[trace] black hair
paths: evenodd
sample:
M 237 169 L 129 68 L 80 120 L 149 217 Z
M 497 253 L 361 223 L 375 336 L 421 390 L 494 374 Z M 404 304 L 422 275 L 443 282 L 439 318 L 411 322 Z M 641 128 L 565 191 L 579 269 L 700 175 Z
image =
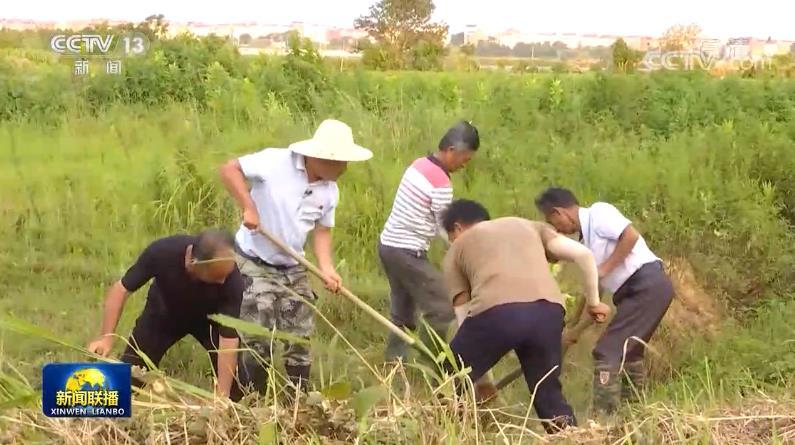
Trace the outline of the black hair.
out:
M 461 121 L 449 128 L 439 143 L 438 150 L 444 150 L 452 147 L 457 150 L 466 149 L 466 150 L 477 151 L 480 145 L 479 133 L 477 129 L 467 121 Z
M 460 199 L 454 201 L 443 214 L 442 222 L 445 230 L 449 232 L 453 230 L 455 223 L 469 225 L 484 221 L 488 221 L 490 216 L 486 208 L 476 201 L 464 199 Z
M 220 250 L 226 248 L 232 248 L 234 245 L 234 237 L 228 231 L 220 229 L 208 229 L 199 234 L 196 241 L 193 246 L 192 251 L 193 258 L 198 261 L 205 261 L 215 259 Z
M 556 187 L 551 187 L 546 190 L 535 199 L 535 205 L 542 213 L 548 213 L 552 208 L 556 207 L 567 208 L 580 205 L 575 195 L 568 189 Z

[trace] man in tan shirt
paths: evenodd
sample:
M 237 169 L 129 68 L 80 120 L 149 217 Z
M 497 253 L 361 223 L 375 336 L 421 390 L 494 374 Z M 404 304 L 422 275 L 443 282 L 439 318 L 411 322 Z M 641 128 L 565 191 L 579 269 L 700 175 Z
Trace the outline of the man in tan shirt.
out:
M 450 345 L 454 355 L 460 358 L 460 365 L 471 368 L 470 378 L 476 382 L 507 353 L 513 349 L 520 361 L 527 385 L 532 392 L 536 388 L 533 405 L 546 430 L 551 433 L 577 423 L 573 412 L 563 396 L 560 383 L 561 339 L 564 322 L 564 308 L 562 295 L 551 273 L 548 258 L 574 262 L 581 270 L 588 311 L 598 322 L 604 322 L 610 309 L 599 301 L 597 267 L 590 251 L 578 243 L 559 234 L 548 224 L 512 217 L 500 218 L 490 222 L 487 210 L 477 202 L 459 199 L 453 203 L 445 214 L 443 222 L 452 244 L 445 258 L 443 268 L 448 294 L 453 303 L 460 326 Z

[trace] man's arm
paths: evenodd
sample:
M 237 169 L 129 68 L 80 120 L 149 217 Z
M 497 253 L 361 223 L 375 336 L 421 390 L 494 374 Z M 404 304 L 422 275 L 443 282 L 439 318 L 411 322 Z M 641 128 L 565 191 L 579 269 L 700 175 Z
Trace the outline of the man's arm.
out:
M 230 397 L 232 384 L 235 376 L 237 364 L 237 350 L 239 346 L 239 339 L 235 337 L 229 338 L 220 335 L 219 347 L 217 356 L 218 374 L 217 393 L 222 397 Z
M 231 159 L 221 166 L 220 171 L 221 179 L 226 189 L 234 199 L 243 212 L 243 224 L 251 230 L 257 229 L 259 225 L 259 218 L 256 206 L 250 195 L 243 170 L 238 159 Z
M 238 356 L 239 339 L 237 330 L 231 327 L 222 325 L 217 327 L 219 335 L 219 344 L 217 348 L 217 373 L 216 394 L 222 397 L 229 397 L 236 372 Z M 244 290 L 244 282 L 240 271 L 236 268 L 227 278 L 222 288 L 222 302 L 217 312 L 239 320 Z
M 447 251 L 447 253 L 442 263 L 442 268 L 445 287 L 449 293 L 452 303 L 458 326 L 460 327 L 468 316 L 469 308 L 469 303 L 471 299 L 469 279 L 461 269 L 458 262 L 459 253 L 456 246 Z
M 338 275 L 334 266 L 332 249 L 333 243 L 331 229 L 320 224 L 316 224 L 313 234 L 313 242 L 315 255 L 317 259 L 319 267 L 327 279 L 325 283 L 326 288 L 335 293 L 341 285 L 341 277 Z
M 598 274 L 600 278 L 602 278 L 610 274 L 616 267 L 622 263 L 631 252 L 639 239 L 640 235 L 630 223 L 622 232 L 618 239 L 615 250 L 613 252 L 598 268 Z
M 108 291 L 105 299 L 101 332 L 102 336 L 113 334 L 115 331 L 126 301 L 130 293 L 122 284 L 120 280 L 112 285 Z
M 105 357 L 110 353 L 113 343 L 113 338 L 112 334 L 114 333 L 123 310 L 124 305 L 130 293 L 122 284 L 121 281 L 116 281 L 108 290 L 105 297 L 100 337 L 88 345 L 88 350 L 101 356 Z
M 122 278 L 111 286 L 106 295 L 103 312 L 103 317 L 100 337 L 88 345 L 89 351 L 106 357 L 112 348 L 113 336 L 122 312 L 126 300 L 130 294 L 136 291 L 154 277 L 153 264 L 156 257 L 157 241 L 146 248 L 136 261 L 134 265 L 130 267 Z
M 588 307 L 589 314 L 598 322 L 604 322 L 609 314 L 609 307 L 600 301 L 598 285 L 598 273 L 593 255 L 590 250 L 581 244 L 559 234 L 554 234 L 554 236 L 549 236 L 545 244 L 546 250 L 555 257 L 565 261 L 573 262 L 577 265 L 581 272 L 581 277 L 584 293 Z
M 562 260 L 575 263 L 580 270 L 581 274 L 581 280 L 586 301 L 589 306 L 596 306 L 600 301 L 598 286 L 598 274 L 597 269 L 593 255 L 589 249 L 581 244 L 562 235 L 557 234 L 544 244 L 547 252 L 556 258 Z
M 469 308 L 468 304 L 471 298 L 468 292 L 460 292 L 453 300 L 453 307 L 459 328 L 465 320 L 468 314 Z
M 453 197 L 452 188 L 448 187 L 434 189 L 430 194 L 431 204 L 431 210 L 435 222 L 437 235 L 444 241 L 448 247 L 450 244 L 447 232 L 444 228 L 442 219 L 445 211 L 451 205 Z

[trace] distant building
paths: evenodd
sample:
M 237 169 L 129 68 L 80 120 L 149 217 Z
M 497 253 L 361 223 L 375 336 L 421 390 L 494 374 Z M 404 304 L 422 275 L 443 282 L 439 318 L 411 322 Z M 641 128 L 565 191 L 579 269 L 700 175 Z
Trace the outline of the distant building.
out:
M 466 25 L 464 32 L 464 43 L 472 45 L 477 46 L 480 41 L 484 41 L 488 39 L 488 36 L 476 25 Z
M 370 36 L 368 32 L 363 30 L 350 28 L 343 29 L 339 29 L 339 35 L 343 38 L 349 38 L 355 40 L 359 40 L 369 38 Z
M 565 44 L 569 48 L 577 48 L 580 44 L 580 37 L 575 33 L 565 33 L 561 34 L 558 34 L 556 39 L 551 42 L 559 41 Z
M 626 43 L 628 47 L 634 50 L 642 51 L 648 49 L 644 47 L 644 37 L 636 35 L 624 36 L 623 39 Z
M 307 38 L 319 44 L 328 44 L 327 35 L 327 27 L 313 24 L 309 24 L 302 22 L 293 22 L 290 27 L 293 30 L 298 32 L 302 37 Z
M 174 37 L 179 35 L 189 33 L 193 33 L 187 24 L 179 23 L 169 23 L 167 31 L 167 37 Z
M 760 59 L 764 57 L 764 54 L 766 41 L 761 39 L 751 38 L 749 40 L 749 57 L 753 59 Z
M 725 48 L 725 58 L 732 60 L 745 60 L 750 58 L 751 54 L 751 38 L 730 38 Z
M 40 29 L 41 28 L 55 27 L 55 22 L 37 22 L 30 20 L 22 20 L 0 19 L 0 28 L 17 31 Z
M 252 37 L 252 39 L 256 39 L 260 37 L 264 37 L 275 34 L 281 34 L 290 30 L 290 27 L 285 25 L 261 24 L 243 24 L 241 25 L 234 25 L 233 36 L 238 40 L 242 35 L 246 34 Z
M 713 38 L 701 38 L 697 40 L 696 46 L 700 52 L 714 58 L 720 57 L 722 48 L 723 46 L 721 40 Z
M 579 46 L 586 47 L 590 47 L 609 46 L 613 44 L 616 38 L 612 36 L 592 34 L 586 34 L 581 37 L 579 42 Z
M 500 33 L 496 36 L 498 44 L 512 48 L 517 44 L 523 42 L 523 36 L 521 32 L 515 29 L 510 29 Z
M 214 26 L 208 24 L 197 22 L 188 22 L 186 26 L 187 30 L 194 35 L 203 37 L 208 36 L 214 33 Z
M 764 43 L 763 48 L 763 55 L 767 58 L 771 58 L 779 54 L 779 47 L 778 43 L 770 38 Z

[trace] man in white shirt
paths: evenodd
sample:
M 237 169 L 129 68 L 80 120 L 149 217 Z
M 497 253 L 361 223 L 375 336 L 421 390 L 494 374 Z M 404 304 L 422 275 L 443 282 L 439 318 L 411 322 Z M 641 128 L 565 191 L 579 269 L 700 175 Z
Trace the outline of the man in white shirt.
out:
M 372 157 L 372 151 L 354 144 L 351 128 L 339 121 L 327 120 L 320 124 L 312 139 L 291 144 L 287 149 L 271 148 L 230 160 L 221 167 L 222 181 L 243 212 L 243 221 L 235 237 L 237 260 L 244 283 L 241 319 L 308 340 L 314 327 L 313 310 L 302 300 L 315 301 L 305 267 L 256 231 L 260 226 L 275 235 L 298 253 L 303 254 L 308 233 L 312 231 L 314 248 L 319 267 L 326 277 L 325 287 L 334 293 L 342 283 L 333 263 L 331 229 L 335 223 L 334 217 L 339 198 L 336 181 L 351 161 L 363 161 Z M 253 384 L 256 390 L 265 393 L 267 386 L 267 371 L 260 360 L 270 363 L 271 345 L 270 338 L 245 335 L 241 338 L 250 350 L 242 353 L 238 374 L 243 386 Z M 310 352 L 307 343 L 286 343 L 285 366 L 288 379 L 298 388 L 306 390 L 310 372 Z M 299 298 L 284 288 L 292 290 Z
M 594 363 L 594 407 L 597 411 L 609 414 L 617 408 L 619 399 L 632 400 L 642 388 L 645 378 L 643 363 L 645 347 L 668 309 L 674 294 L 672 283 L 664 271 L 661 260 L 649 249 L 644 239 L 621 212 L 609 203 L 596 202 L 590 207 L 581 207 L 571 190 L 551 187 L 536 198 L 536 205 L 550 223 L 560 232 L 566 234 L 579 234 L 580 241 L 591 250 L 597 263 L 601 289 L 613 294 L 613 301 L 616 307 L 616 314 L 597 343 L 593 351 Z M 620 376 L 625 376 L 623 385 Z

